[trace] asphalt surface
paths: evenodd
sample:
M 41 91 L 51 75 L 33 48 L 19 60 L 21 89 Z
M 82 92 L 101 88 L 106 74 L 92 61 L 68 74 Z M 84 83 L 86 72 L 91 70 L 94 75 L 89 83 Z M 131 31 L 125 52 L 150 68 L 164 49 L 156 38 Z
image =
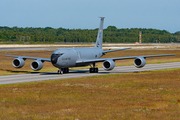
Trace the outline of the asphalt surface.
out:
M 101 68 L 99 68 L 99 73 L 89 73 L 89 71 L 88 69 L 78 70 L 70 70 L 70 73 L 61 75 L 57 74 L 57 72 L 46 72 L 38 73 L 24 74 L 12 75 L 0 76 L 0 84 L 9 84 L 18 83 L 34 81 L 41 81 L 45 80 L 62 79 L 73 78 L 89 76 L 102 75 L 108 74 L 125 73 L 139 72 L 143 71 L 158 70 L 163 69 L 180 68 L 180 62 L 172 62 L 174 63 L 170 63 L 152 64 L 146 64 L 146 66 L 142 68 L 137 68 L 133 66 L 126 66 L 116 67 L 111 71 L 106 71 Z

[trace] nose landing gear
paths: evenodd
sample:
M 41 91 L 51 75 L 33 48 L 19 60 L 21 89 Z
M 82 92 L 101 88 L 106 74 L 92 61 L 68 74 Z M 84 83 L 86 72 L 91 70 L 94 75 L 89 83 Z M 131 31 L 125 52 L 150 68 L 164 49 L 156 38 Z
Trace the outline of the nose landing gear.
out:
M 63 74 L 65 73 L 69 73 L 69 68 L 59 68 L 58 72 L 57 73 L 62 75 Z

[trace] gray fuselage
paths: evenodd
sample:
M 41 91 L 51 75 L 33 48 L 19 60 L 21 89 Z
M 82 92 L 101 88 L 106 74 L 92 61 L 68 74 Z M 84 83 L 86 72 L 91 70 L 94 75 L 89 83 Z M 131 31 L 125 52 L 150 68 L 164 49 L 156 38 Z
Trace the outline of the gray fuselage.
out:
M 102 55 L 103 49 L 97 48 L 62 48 L 55 50 L 52 54 L 51 59 L 53 66 L 57 67 L 58 68 L 75 67 L 82 66 L 86 66 L 90 64 L 76 64 L 76 61 L 80 60 L 91 59 L 99 59 Z

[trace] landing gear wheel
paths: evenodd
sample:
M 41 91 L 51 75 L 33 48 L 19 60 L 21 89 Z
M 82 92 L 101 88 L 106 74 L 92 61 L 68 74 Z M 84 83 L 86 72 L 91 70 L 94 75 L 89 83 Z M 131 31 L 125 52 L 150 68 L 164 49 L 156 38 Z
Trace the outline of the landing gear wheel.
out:
M 91 73 L 93 73 L 93 68 L 90 68 L 89 71 Z
M 98 73 L 98 68 L 90 68 L 89 71 L 91 73 Z
M 93 68 L 95 69 L 95 73 L 98 73 L 98 68 Z
M 57 73 L 62 75 L 63 73 L 63 72 L 60 68 L 60 71 L 59 69 Z
M 63 73 L 69 73 L 69 68 L 64 68 L 62 69 Z
M 98 68 L 95 68 L 95 63 L 93 63 L 93 68 L 92 66 L 89 70 L 90 73 L 98 73 Z M 91 65 L 90 64 L 90 66 L 91 66 Z

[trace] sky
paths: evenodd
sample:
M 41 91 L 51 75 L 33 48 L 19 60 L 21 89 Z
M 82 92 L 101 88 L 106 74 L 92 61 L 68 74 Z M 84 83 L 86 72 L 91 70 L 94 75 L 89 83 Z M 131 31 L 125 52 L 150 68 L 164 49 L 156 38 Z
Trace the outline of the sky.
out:
M 180 31 L 180 0 L 0 0 L 1 5 L 0 10 L 0 26 L 5 26 L 12 27 L 16 26 L 25 28 L 26 27 L 39 27 L 46 28 L 44 27 L 60 28 L 60 27 L 68 29 L 94 29 L 99 27 L 100 19 L 97 17 L 105 17 L 104 28 L 106 28 L 111 25 L 111 26 L 115 26 L 119 29 L 124 28 L 150 28 L 162 30 L 165 30 L 171 33 L 176 33 L 174 32 Z

